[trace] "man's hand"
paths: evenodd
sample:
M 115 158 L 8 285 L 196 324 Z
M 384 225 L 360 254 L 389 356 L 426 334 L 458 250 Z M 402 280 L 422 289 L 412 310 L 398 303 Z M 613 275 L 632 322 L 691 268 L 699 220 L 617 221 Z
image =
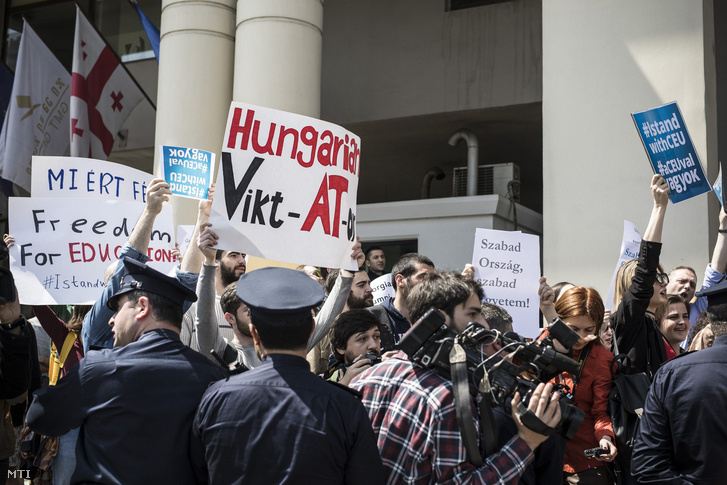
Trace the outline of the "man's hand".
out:
M 652 177 L 651 183 L 651 187 L 652 197 L 654 201 L 654 207 L 665 207 L 668 203 L 669 199 L 668 198 L 670 191 L 668 184 L 664 178 L 660 175 L 656 174 Z
M 473 280 L 475 275 L 474 266 L 471 264 L 466 264 L 461 274 L 462 277 L 466 279 Z
M 147 190 L 146 197 L 146 205 L 145 210 L 157 216 L 161 212 L 163 203 L 169 201 L 169 197 L 172 193 L 170 186 L 164 179 L 156 178 L 152 180 L 150 185 Z
M 13 246 L 15 242 L 14 240 L 14 237 L 8 234 L 4 234 L 3 239 L 3 240 L 9 250 Z
M 215 248 L 218 243 L 218 237 L 215 232 L 211 230 L 211 223 L 205 222 L 200 225 L 201 232 L 198 239 L 198 247 L 204 256 L 205 258 L 205 265 L 210 266 L 215 265 L 216 250 Z
M 343 385 L 348 386 L 353 378 L 367 369 L 370 368 L 372 363 L 371 360 L 364 358 L 364 355 L 361 355 L 355 359 L 353 364 L 347 369 L 344 375 L 338 382 Z
M 212 203 L 214 198 L 215 189 L 215 185 L 216 184 L 212 183 L 208 191 L 208 195 L 207 199 L 200 200 L 198 205 L 199 217 L 202 222 L 207 222 L 210 216 Z
M 554 290 L 548 285 L 545 277 L 539 277 L 539 285 L 538 294 L 540 297 L 540 309 L 548 324 L 552 322 L 557 316 L 554 308 L 555 296 Z
M 351 259 L 357 260 L 357 267 L 362 269 L 365 259 L 365 255 L 361 248 L 361 245 L 359 237 L 357 235 L 356 242 L 352 248 Z
M 546 425 L 552 428 L 556 426 L 561 418 L 560 405 L 558 401 L 559 396 L 559 392 L 553 392 L 553 383 L 546 384 L 540 383 L 533 392 L 528 403 L 528 409 L 534 413 L 536 417 Z M 519 393 L 516 393 L 511 402 L 513 419 L 514 419 L 518 428 L 518 436 L 524 440 L 533 451 L 540 445 L 549 437 L 535 432 L 526 427 L 522 422 L 517 406 L 520 402 L 521 398 Z

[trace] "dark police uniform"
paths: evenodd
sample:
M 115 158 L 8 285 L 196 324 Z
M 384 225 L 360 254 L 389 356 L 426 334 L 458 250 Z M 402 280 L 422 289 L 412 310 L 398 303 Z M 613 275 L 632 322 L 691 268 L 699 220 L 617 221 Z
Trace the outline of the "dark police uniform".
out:
M 204 395 L 193 425 L 192 457 L 198 481 L 202 483 L 223 484 L 320 484 L 355 483 L 376 484 L 384 482 L 384 472 L 369 418 L 356 392 L 324 381 L 312 373 L 306 360 L 300 356 L 273 352 L 257 368 L 214 384 Z M 280 320 L 310 317 L 310 310 L 322 300 L 322 287 L 302 272 L 279 268 L 264 268 L 242 276 L 237 287 L 238 297 L 250 307 L 253 325 L 261 312 L 276 316 Z M 305 350 L 306 339 L 300 345 Z
M 727 483 L 727 467 L 725 463 L 725 451 L 727 447 L 727 421 L 725 414 L 727 393 L 727 336 L 721 336 L 715 340 L 713 347 L 679 356 L 665 363 L 657 373 L 647 396 L 638 436 L 634 446 L 632 461 L 632 473 L 639 483 L 668 484 L 683 484 L 692 483 L 722 485 Z
M 192 467 L 189 461 L 189 449 L 191 426 L 198 403 L 210 383 L 224 377 L 222 369 L 203 356 L 182 344 L 177 333 L 167 329 L 154 329 L 142 334 L 138 340 L 120 348 L 89 352 L 56 386 L 38 391 L 27 415 L 27 424 L 33 430 L 44 435 L 57 436 L 81 425 L 76 451 L 77 461 L 72 483 L 124 484 L 194 484 Z M 141 265 L 130 269 L 141 273 L 132 274 L 131 286 L 168 297 L 181 305 L 180 299 L 190 298 L 188 293 L 174 293 L 180 284 L 173 279 Z M 128 291 L 129 285 L 123 286 L 115 296 Z

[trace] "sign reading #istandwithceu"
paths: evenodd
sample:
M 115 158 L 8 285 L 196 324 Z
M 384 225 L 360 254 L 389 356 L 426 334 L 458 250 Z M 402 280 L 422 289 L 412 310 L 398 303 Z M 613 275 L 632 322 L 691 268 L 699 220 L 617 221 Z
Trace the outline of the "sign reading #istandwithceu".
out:
M 30 305 L 53 304 L 88 304 L 97 300 L 104 286 L 103 276 L 106 268 L 119 258 L 120 252 L 144 207 L 142 203 L 125 201 L 69 199 L 10 197 L 9 202 L 9 232 L 15 239 L 15 244 L 10 250 L 10 267 L 15 279 L 21 303 Z M 147 253 L 150 266 L 165 273 L 173 270 L 172 240 L 173 228 L 171 207 L 165 205 L 156 219 Z
M 360 165 L 360 138 L 336 125 L 316 119 L 276 110 L 240 103 L 232 103 L 225 133 L 210 222 L 219 239 L 218 248 L 239 251 L 256 256 L 286 262 L 356 270 L 356 262 L 349 257 L 356 238 L 356 199 Z
M 663 176 L 671 189 L 670 199 L 674 204 L 712 190 L 707 180 L 679 108 L 676 101 L 662 106 L 636 113 L 631 114 L 640 136 L 644 147 L 655 172 Z
M 477 228 L 476 232 L 472 263 L 475 269 L 475 277 L 481 284 L 485 295 L 483 301 L 502 307 L 509 312 L 513 319 L 514 330 L 524 336 L 534 338 L 539 334 L 539 299 L 538 294 L 540 271 L 540 249 L 538 236 L 518 232 L 502 231 Z
M 168 146 L 160 146 L 160 157 L 162 161 L 164 178 L 170 185 L 171 191 L 176 195 L 198 199 L 206 199 L 211 182 L 211 176 L 214 166 L 215 153 L 198 149 Z

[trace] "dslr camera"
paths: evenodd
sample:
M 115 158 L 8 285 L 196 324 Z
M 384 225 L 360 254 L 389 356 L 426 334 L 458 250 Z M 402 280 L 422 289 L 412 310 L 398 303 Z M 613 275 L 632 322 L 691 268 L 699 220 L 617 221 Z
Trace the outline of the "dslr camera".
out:
M 400 342 L 400 347 L 413 361 L 426 368 L 434 370 L 447 380 L 451 378 L 450 353 L 456 342 L 465 350 L 470 392 L 473 396 L 482 393 L 492 406 L 503 406 L 516 392 L 520 393 L 524 406 L 528 405 L 532 393 L 539 383 L 548 381 L 563 371 L 577 374 L 578 363 L 555 349 L 553 340 L 557 340 L 569 351 L 579 336 L 558 319 L 552 324 L 542 340 L 528 341 L 511 332 L 506 336 L 495 330 L 490 330 L 475 322 L 470 322 L 463 333 L 458 334 L 446 325 L 444 316 L 436 308 L 431 308 L 404 336 Z M 574 437 L 584 418 L 584 412 L 568 403 L 569 399 L 564 395 L 560 399 L 561 418 L 554 430 L 569 440 Z M 503 346 L 499 352 L 491 356 L 486 355 L 481 349 L 498 341 Z M 513 359 L 504 358 L 505 353 Z

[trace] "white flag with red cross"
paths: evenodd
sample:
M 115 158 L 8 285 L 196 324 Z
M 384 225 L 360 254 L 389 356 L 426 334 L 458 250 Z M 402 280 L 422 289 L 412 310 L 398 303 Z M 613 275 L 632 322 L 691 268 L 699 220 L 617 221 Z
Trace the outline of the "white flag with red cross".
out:
M 113 147 L 115 136 L 136 105 L 145 98 L 145 95 L 121 63 L 118 58 L 83 14 L 77 6 L 72 73 L 70 120 L 71 156 L 101 159 L 107 159 Z

